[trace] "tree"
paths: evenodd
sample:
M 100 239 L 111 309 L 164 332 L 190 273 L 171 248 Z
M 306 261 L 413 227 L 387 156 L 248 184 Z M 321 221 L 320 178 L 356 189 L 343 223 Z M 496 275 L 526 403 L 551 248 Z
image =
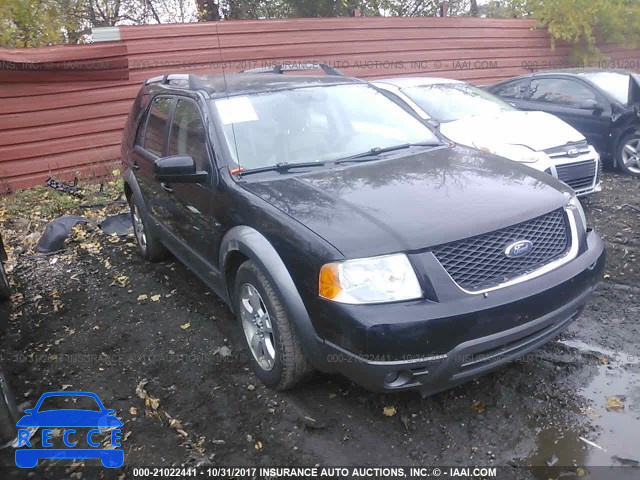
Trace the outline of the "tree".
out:
M 57 4 L 44 0 L 0 0 L 0 42 L 1 46 L 20 47 L 29 47 L 47 44 L 59 43 L 63 40 L 62 23 L 59 19 L 60 13 Z
M 587 64 L 604 56 L 597 45 L 597 40 L 620 44 L 629 48 L 634 48 L 640 39 L 640 2 L 636 0 L 553 0 L 535 1 L 531 0 L 528 5 L 534 17 L 539 21 L 540 25 L 546 27 L 552 40 L 552 48 L 559 41 L 565 41 L 573 45 L 572 60 L 580 64 Z

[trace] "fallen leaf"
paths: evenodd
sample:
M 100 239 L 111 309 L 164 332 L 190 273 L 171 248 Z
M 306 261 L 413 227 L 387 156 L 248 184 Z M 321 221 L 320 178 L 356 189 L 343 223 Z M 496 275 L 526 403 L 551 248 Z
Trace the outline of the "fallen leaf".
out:
M 154 295 L 149 298 L 154 302 L 158 302 L 160 300 L 161 296 L 162 295 Z
M 148 295 L 146 294 L 142 294 L 137 297 L 138 302 L 139 301 L 143 301 L 148 299 Z
M 258 441 L 255 445 L 255 449 L 257 450 L 261 450 L 263 447 L 263 443 L 260 441 Z
M 190 323 L 187 323 L 180 325 L 180 327 L 182 330 L 186 330 L 190 328 L 191 324 Z
M 477 413 L 483 413 L 485 410 L 485 405 L 483 402 L 479 401 L 474 401 L 471 406 L 472 410 L 476 412 Z
M 612 396 L 607 398 L 605 406 L 606 410 L 611 411 L 617 411 L 624 410 L 625 406 L 623 401 L 620 397 L 616 396 Z
M 129 412 L 130 414 L 136 416 L 138 412 L 136 407 L 133 406 L 129 408 Z
M 396 415 L 397 411 L 395 407 L 396 406 L 387 406 L 383 408 L 383 415 L 389 417 Z
M 150 395 L 148 395 L 145 399 L 145 405 L 147 408 L 151 408 L 153 410 L 157 410 L 159 406 L 159 399 L 154 397 Z

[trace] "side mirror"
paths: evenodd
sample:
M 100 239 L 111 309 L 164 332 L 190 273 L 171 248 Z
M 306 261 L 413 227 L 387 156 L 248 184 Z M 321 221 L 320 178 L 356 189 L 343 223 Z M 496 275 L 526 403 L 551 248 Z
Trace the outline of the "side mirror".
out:
M 602 111 L 602 109 L 599 104 L 597 100 L 593 99 L 588 99 L 583 101 L 579 104 L 579 108 L 585 110 L 598 110 Z
M 195 162 L 191 156 L 185 155 L 177 155 L 159 159 L 155 163 L 154 173 L 157 180 L 168 183 L 204 183 L 208 177 L 207 171 L 197 171 Z

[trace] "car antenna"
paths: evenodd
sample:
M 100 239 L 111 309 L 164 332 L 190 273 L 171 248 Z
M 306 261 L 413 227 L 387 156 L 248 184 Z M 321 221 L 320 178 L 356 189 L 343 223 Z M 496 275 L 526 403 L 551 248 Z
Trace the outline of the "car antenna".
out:
M 226 99 L 229 100 L 229 93 L 227 84 L 225 68 L 220 39 L 219 30 L 219 21 L 215 23 L 216 29 L 216 36 L 218 44 L 219 53 L 225 90 Z M 232 121 L 231 126 L 235 151 L 236 153 L 238 168 L 233 170 L 239 173 L 244 169 L 240 163 L 240 159 L 235 131 L 235 125 Z

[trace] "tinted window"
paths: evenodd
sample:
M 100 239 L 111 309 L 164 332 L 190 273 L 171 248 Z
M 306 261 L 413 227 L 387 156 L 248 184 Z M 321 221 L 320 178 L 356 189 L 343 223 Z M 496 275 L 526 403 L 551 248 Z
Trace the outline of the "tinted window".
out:
M 194 160 L 198 170 L 208 170 L 208 159 L 206 151 L 206 137 L 204 124 L 198 108 L 196 104 L 190 101 L 182 99 L 178 101 L 173 117 L 168 151 L 168 155 L 190 155 Z
M 597 101 L 595 93 L 585 86 L 576 81 L 567 79 L 555 78 L 548 78 L 546 79 L 533 79 L 531 82 L 531 100 L 541 102 L 562 105 L 578 107 L 586 101 L 591 100 Z
M 403 89 L 404 93 L 430 116 L 440 122 L 449 122 L 472 116 L 496 114 L 505 111 L 513 111 L 515 108 L 493 95 L 481 89 L 462 83 L 448 83 L 419 86 Z
M 492 89 L 492 93 L 501 97 L 513 99 L 523 99 L 526 92 L 528 80 L 520 80 L 518 81 L 510 82 L 499 86 L 494 89 Z
M 172 100 L 173 99 L 164 97 L 162 98 L 155 98 L 152 103 L 149 113 L 147 124 L 142 145 L 144 149 L 157 156 L 161 156 L 164 142 L 164 137 Z

